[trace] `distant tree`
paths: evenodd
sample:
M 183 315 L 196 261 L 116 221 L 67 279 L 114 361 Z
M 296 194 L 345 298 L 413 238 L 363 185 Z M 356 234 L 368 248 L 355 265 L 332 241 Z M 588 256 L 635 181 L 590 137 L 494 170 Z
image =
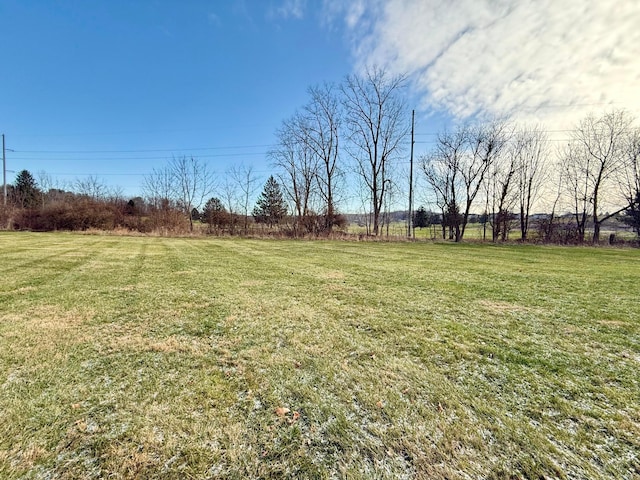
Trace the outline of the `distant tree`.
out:
M 429 226 L 429 215 L 424 206 L 421 206 L 414 214 L 413 218 L 413 222 L 414 228 L 419 228 L 421 229 Z
M 310 147 L 309 142 L 300 141 L 306 137 L 305 118 L 299 112 L 291 118 L 284 121 L 276 133 L 278 141 L 275 148 L 268 153 L 274 165 L 282 171 L 280 178 L 285 192 L 293 207 L 294 221 L 294 229 L 297 233 L 298 229 L 309 224 L 308 217 L 312 216 L 312 206 L 313 200 L 317 193 L 317 184 L 316 179 L 319 168 L 319 160 Z
M 618 183 L 629 207 L 623 216 L 623 221 L 631 226 L 640 238 L 640 128 L 635 128 L 629 133 L 627 144 L 625 150 L 625 168 L 619 172 L 618 179 Z
M 286 206 L 280 186 L 273 176 L 270 176 L 266 183 L 253 211 L 253 215 L 256 221 L 260 223 L 266 223 L 271 227 L 279 223 L 285 216 L 287 212 Z
M 145 211 L 145 207 L 146 207 L 144 199 L 140 197 L 134 197 L 127 202 L 126 211 L 125 213 L 129 215 L 142 215 Z
M 487 195 L 486 202 L 486 210 L 489 215 L 488 220 L 492 227 L 492 239 L 495 243 L 498 239 L 505 241 L 511 228 L 511 221 L 514 217 L 512 213 L 517 203 L 518 197 L 517 183 L 518 161 L 515 149 L 517 143 L 511 142 L 511 148 L 499 149 L 485 177 L 485 182 Z M 507 141 L 511 135 L 510 129 L 505 129 L 503 141 Z
M 95 176 L 91 175 L 86 178 L 80 178 L 75 180 L 73 187 L 74 190 L 77 194 L 91 198 L 95 200 L 104 199 L 109 196 L 109 190 L 107 186 Z
M 145 176 L 143 180 L 143 190 L 149 205 L 158 210 L 166 210 L 174 204 L 174 194 L 175 190 L 174 185 L 174 178 L 171 169 L 167 166 L 160 168 L 154 168 L 151 174 Z
M 636 234 L 640 237 L 640 191 L 636 192 L 635 201 L 631 206 L 624 214 L 622 217 L 622 221 L 631 227 Z
M 549 142 L 548 137 L 541 127 L 529 128 L 525 127 L 518 130 L 515 135 L 513 153 L 516 158 L 519 214 L 521 237 L 522 241 L 527 241 L 530 217 L 532 208 L 539 196 L 543 186 L 549 179 L 549 174 L 545 164 L 549 151 Z
M 23 170 L 17 174 L 13 189 L 15 200 L 17 205 L 23 208 L 35 208 L 39 203 L 41 194 L 37 184 L 31 173 L 27 170 Z
M 471 208 L 490 169 L 506 145 L 506 125 L 499 121 L 486 124 L 471 126 L 467 125 L 459 127 L 453 133 L 447 132 L 438 135 L 434 151 L 422 158 L 422 167 L 428 183 L 436 195 L 436 201 L 442 212 L 443 236 L 446 229 L 449 228 L 449 238 L 453 238 L 459 243 L 463 238 L 471 212 Z
M 239 196 L 236 203 L 239 205 L 244 221 L 244 233 L 246 236 L 249 226 L 249 210 L 251 203 L 251 201 L 259 187 L 258 179 L 252 167 L 242 166 L 230 168 L 232 169 L 226 174 L 231 177 L 231 182 L 238 187 Z M 230 209 L 229 213 L 233 213 Z M 236 190 L 232 188 L 231 190 Z
M 191 214 L 193 209 L 201 205 L 214 189 L 215 182 L 213 174 L 206 164 L 193 157 L 182 156 L 171 160 L 168 166 L 158 170 L 154 169 L 152 173 L 144 178 L 144 190 L 151 204 L 160 210 L 167 211 L 173 206 L 178 206 L 189 221 L 190 230 L 193 230 L 193 218 Z
M 209 199 L 205 205 L 202 214 L 202 220 L 209 225 L 210 230 L 215 229 L 217 230 L 222 228 L 229 223 L 230 215 L 219 198 L 214 197 Z
M 462 196 L 461 192 L 463 188 L 459 172 L 459 165 L 465 150 L 466 129 L 459 128 L 454 132 L 446 132 L 439 134 L 435 149 L 421 158 L 421 165 L 427 181 L 435 196 L 436 203 L 440 209 L 441 213 L 443 239 L 446 239 L 447 228 L 449 232 L 449 239 L 454 239 L 454 230 L 456 239 L 460 234 L 460 226 L 461 220 L 458 207 L 458 197 Z
M 190 230 L 193 231 L 193 219 L 191 215 L 192 209 L 203 203 L 205 198 L 211 193 L 214 187 L 214 182 L 213 173 L 208 168 L 207 164 L 202 162 L 195 158 L 183 156 L 179 158 L 174 158 L 170 163 L 169 168 L 171 173 L 174 196 L 189 218 L 190 226 Z
M 624 196 L 619 190 L 621 186 L 618 180 L 620 173 L 628 169 L 627 147 L 629 143 L 629 135 L 632 130 L 632 119 L 625 111 L 614 111 L 599 117 L 590 115 L 580 122 L 572 135 L 571 141 L 562 151 L 564 172 L 567 189 L 572 202 L 580 241 L 584 241 L 587 220 L 591 217 L 593 224 L 592 243 L 598 243 L 602 222 L 630 208 L 630 199 L 614 198 Z

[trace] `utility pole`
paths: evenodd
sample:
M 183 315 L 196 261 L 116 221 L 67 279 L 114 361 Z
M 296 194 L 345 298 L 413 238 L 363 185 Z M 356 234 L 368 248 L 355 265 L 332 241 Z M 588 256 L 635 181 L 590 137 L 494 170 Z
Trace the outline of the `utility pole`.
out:
M 409 189 L 409 197 L 408 226 L 407 235 L 408 239 L 412 237 L 413 223 L 413 164 L 414 142 L 414 122 L 415 110 L 412 110 L 411 140 L 410 155 L 410 166 Z
M 6 172 L 6 163 L 5 140 L 5 136 L 6 135 L 2 134 L 2 148 L 3 170 L 3 205 L 6 206 L 7 198 L 7 193 Z

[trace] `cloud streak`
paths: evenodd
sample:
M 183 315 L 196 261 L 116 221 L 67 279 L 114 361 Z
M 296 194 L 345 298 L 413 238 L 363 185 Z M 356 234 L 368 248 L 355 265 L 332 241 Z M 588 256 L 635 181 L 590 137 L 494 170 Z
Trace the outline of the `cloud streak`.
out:
M 280 17 L 286 19 L 290 18 L 297 19 L 303 19 L 306 6 L 306 0 L 284 0 L 284 2 L 277 7 L 270 10 L 269 15 L 276 17 Z
M 342 8 L 336 0 L 325 0 L 325 11 L 334 18 L 340 15 L 350 35 L 358 68 L 372 64 L 384 66 L 395 72 L 409 73 L 426 109 L 444 110 L 460 120 L 478 115 L 505 116 L 528 121 L 541 121 L 555 128 L 567 128 L 587 112 L 624 107 L 638 116 L 640 111 L 640 5 L 636 0 L 429 0 L 379 0 L 353 2 Z

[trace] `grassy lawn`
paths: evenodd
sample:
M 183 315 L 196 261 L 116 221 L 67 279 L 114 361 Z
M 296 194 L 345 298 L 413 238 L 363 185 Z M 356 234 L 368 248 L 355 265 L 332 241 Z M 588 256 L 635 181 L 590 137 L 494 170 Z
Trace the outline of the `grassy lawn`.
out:
M 454 244 L 314 242 L 90 236 L 59 234 L 1 233 L 2 281 L 0 285 L 0 478 L 430 478 L 437 479 L 496 478 L 637 478 L 640 474 L 640 250 Z

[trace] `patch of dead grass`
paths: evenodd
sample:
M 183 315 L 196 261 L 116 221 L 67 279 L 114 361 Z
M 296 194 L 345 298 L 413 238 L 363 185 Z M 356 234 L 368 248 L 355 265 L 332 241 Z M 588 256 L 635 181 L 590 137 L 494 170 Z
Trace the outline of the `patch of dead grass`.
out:
M 31 348 L 39 349 L 55 348 L 56 345 L 61 343 L 66 344 L 79 343 L 90 340 L 90 336 L 83 324 L 95 316 L 92 311 L 77 309 L 65 310 L 59 306 L 51 305 L 39 305 L 24 311 L 8 314 L 4 318 L 7 323 L 13 325 L 12 331 L 7 332 L 5 336 L 18 339 L 22 342 L 36 340 L 38 341 Z
M 337 271 L 331 271 L 325 272 L 319 276 L 320 278 L 330 280 L 343 280 L 345 277 L 344 273 L 336 270 Z
M 18 470 L 30 470 L 40 460 L 48 456 L 49 452 L 40 445 L 31 443 L 24 447 L 15 446 L 9 450 L 0 450 L 0 463 L 8 463 Z
M 600 320 L 599 319 L 598 324 L 605 326 L 612 327 L 626 327 L 627 323 L 622 321 L 616 320 Z
M 210 346 L 206 342 L 190 337 L 172 335 L 162 338 L 154 338 L 137 333 L 125 335 L 112 337 L 108 339 L 107 346 L 111 351 L 120 350 L 128 350 L 144 352 L 173 353 L 187 353 L 193 355 L 203 355 L 210 350 Z
M 480 306 L 484 309 L 488 311 L 501 313 L 505 313 L 528 312 L 532 310 L 527 307 L 507 302 L 486 300 L 482 300 L 478 302 Z

